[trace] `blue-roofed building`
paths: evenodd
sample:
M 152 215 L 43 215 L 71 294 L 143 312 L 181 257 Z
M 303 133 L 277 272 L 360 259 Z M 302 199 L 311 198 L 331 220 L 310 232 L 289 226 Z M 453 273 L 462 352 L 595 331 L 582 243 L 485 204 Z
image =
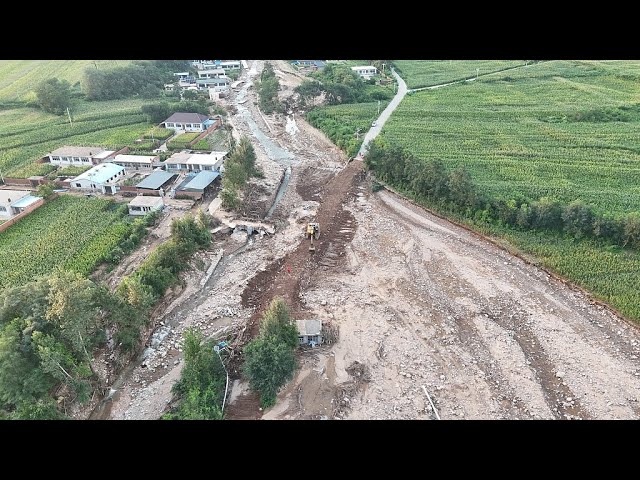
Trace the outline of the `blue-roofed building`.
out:
M 321 60 L 295 60 L 291 62 L 291 64 L 298 67 L 311 67 L 312 69 L 319 70 L 323 69 L 325 66 L 325 62 Z
M 125 174 L 125 167 L 111 163 L 102 163 L 88 170 L 70 181 L 71 188 L 87 191 L 101 191 L 106 194 L 115 194 L 117 189 L 116 183 L 123 178 Z
M 13 209 L 15 214 L 21 213 L 26 209 L 41 200 L 41 197 L 30 195 L 28 195 L 13 203 L 11 206 Z
M 221 174 L 217 171 L 202 171 L 197 174 L 187 183 L 184 183 L 177 189 L 180 190 L 195 192 L 203 192 L 213 184 L 213 183 Z

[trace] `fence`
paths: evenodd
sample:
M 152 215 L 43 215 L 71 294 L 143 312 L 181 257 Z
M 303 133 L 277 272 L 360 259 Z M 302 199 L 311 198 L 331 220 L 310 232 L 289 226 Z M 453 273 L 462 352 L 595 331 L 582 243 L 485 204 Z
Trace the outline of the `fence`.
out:
M 222 126 L 222 121 L 219 117 L 215 122 L 197 137 L 186 145 L 189 148 L 193 147 L 196 143 L 204 138 L 212 132 L 218 128 Z

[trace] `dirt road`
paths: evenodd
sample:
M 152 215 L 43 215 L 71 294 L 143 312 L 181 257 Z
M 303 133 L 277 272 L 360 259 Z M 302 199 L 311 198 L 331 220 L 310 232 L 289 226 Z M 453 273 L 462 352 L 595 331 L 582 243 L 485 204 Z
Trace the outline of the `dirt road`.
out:
M 343 264 L 319 273 L 304 294 L 305 305 L 319 318 L 330 319 L 340 328 L 338 343 L 330 348 L 319 348 L 302 356 L 300 373 L 280 396 L 278 403 L 264 418 L 433 419 L 422 385 L 435 400 L 440 418 L 499 419 L 566 418 L 631 419 L 640 418 L 640 336 L 638 330 L 543 272 L 469 232 L 425 212 L 387 191 L 371 195 L 364 191 L 350 209 L 358 226 Z M 347 372 L 358 361 L 367 381 L 354 377 Z

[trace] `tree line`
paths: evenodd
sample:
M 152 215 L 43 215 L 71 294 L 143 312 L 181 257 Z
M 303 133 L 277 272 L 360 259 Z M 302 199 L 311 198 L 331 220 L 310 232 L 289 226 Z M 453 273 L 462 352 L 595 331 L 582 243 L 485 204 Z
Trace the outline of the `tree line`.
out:
M 282 113 L 283 109 L 281 104 L 278 100 L 278 92 L 280 89 L 280 84 L 278 79 L 275 74 L 272 64 L 270 62 L 266 62 L 264 68 L 259 77 L 254 83 L 254 87 L 257 92 L 259 100 L 259 105 L 263 112 L 269 114 L 275 111 Z
M 640 211 L 616 216 L 598 211 L 592 206 L 579 199 L 566 203 L 548 197 L 532 200 L 519 195 L 509 199 L 496 198 L 480 193 L 466 170 L 462 167 L 448 171 L 440 160 L 423 161 L 404 148 L 377 139 L 369 145 L 369 150 L 365 158 L 365 165 L 382 180 L 428 200 L 448 210 L 477 221 L 513 227 L 523 230 L 549 230 L 563 232 L 577 239 L 590 237 L 623 247 L 640 248 Z
M 94 354 L 97 349 L 105 346 L 110 334 L 121 357 L 136 350 L 141 344 L 141 331 L 148 324 L 153 306 L 164 294 L 167 288 L 178 282 L 180 272 L 186 269 L 190 258 L 196 250 L 208 246 L 211 237 L 207 218 L 201 213 L 196 217 L 190 215 L 172 222 L 170 240 L 159 246 L 132 275 L 125 277 L 113 294 L 105 285 L 99 285 L 74 272 L 60 271 L 38 278 L 23 286 L 6 288 L 0 291 L 0 418 L 29 419 L 62 418 L 65 402 L 86 402 L 95 390 L 103 387 L 94 367 Z
M 393 95 L 389 90 L 371 87 L 375 84 L 375 78 L 365 81 L 348 66 L 329 63 L 321 70 L 312 74 L 313 79 L 305 80 L 293 90 L 300 96 L 302 105 L 306 105 L 310 100 L 324 94 L 327 105 L 334 105 L 346 103 L 362 103 L 390 99 Z
M 263 175 L 256 167 L 256 155 L 252 144 L 248 137 L 243 136 L 237 144 L 233 144 L 228 157 L 224 164 L 224 173 L 220 195 L 222 207 L 231 210 L 236 210 L 241 206 L 240 196 L 246 188 L 249 178 Z
M 145 98 L 153 98 L 159 96 L 164 88 L 164 84 L 175 81 L 173 73 L 188 70 L 190 66 L 187 61 L 167 60 L 157 60 L 153 61 L 135 61 L 128 65 L 105 70 L 86 68 L 82 82 L 82 88 L 87 100 L 110 100 L 126 98 L 135 95 Z

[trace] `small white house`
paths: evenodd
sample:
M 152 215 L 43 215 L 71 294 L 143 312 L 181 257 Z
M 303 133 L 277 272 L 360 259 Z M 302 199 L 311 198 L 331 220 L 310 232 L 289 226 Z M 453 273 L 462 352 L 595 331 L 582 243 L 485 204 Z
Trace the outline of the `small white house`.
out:
M 212 122 L 207 115 L 196 113 L 189 113 L 177 112 L 172 115 L 159 125 L 176 131 L 199 132 L 206 130 Z
M 164 206 L 164 201 L 162 197 L 150 196 L 145 196 L 139 195 L 132 200 L 128 205 L 129 215 L 141 216 L 154 211 L 160 211 Z
M 22 199 L 30 196 L 30 191 L 12 190 L 0 190 L 0 219 L 6 220 L 12 217 L 19 212 L 14 208 L 14 204 L 15 204 Z
M 225 75 L 225 70 L 221 68 L 215 68 L 217 69 L 212 69 L 202 70 L 198 71 L 198 78 L 201 79 L 207 79 L 224 77 Z
M 125 168 L 119 165 L 112 163 L 104 163 L 95 166 L 70 181 L 70 188 L 88 191 L 94 191 L 99 190 L 106 194 L 116 194 L 116 183 L 124 177 L 125 173 Z
M 376 67 L 372 66 L 354 66 L 356 67 L 351 67 L 351 69 L 364 79 L 367 80 L 371 79 L 373 76 L 377 75 L 378 72 Z
M 223 91 L 228 89 L 230 84 L 229 78 L 225 76 L 226 77 L 203 78 L 196 81 L 197 88 L 200 90 L 208 88 L 211 89 L 215 89 L 215 91 Z
M 208 154 L 192 154 L 181 152 L 175 154 L 168 158 L 164 163 L 167 170 L 172 172 L 176 171 L 189 172 L 212 171 L 220 170 L 221 167 L 228 152 L 224 151 L 219 152 L 212 152 Z
M 301 345 L 308 344 L 312 346 L 321 344 L 323 340 L 322 335 L 322 320 L 297 320 L 296 323 L 299 335 L 298 336 L 299 344 Z
M 241 62 L 238 60 L 195 60 L 190 63 L 198 70 L 222 69 L 226 72 L 233 70 L 241 70 Z
M 151 171 L 155 162 L 159 162 L 159 156 L 139 155 L 120 154 L 114 157 L 112 163 L 119 165 L 131 170 L 146 170 Z
M 45 157 L 51 164 L 65 166 L 69 165 L 82 166 L 96 165 L 102 162 L 115 152 L 98 147 L 63 146 L 47 154 Z

